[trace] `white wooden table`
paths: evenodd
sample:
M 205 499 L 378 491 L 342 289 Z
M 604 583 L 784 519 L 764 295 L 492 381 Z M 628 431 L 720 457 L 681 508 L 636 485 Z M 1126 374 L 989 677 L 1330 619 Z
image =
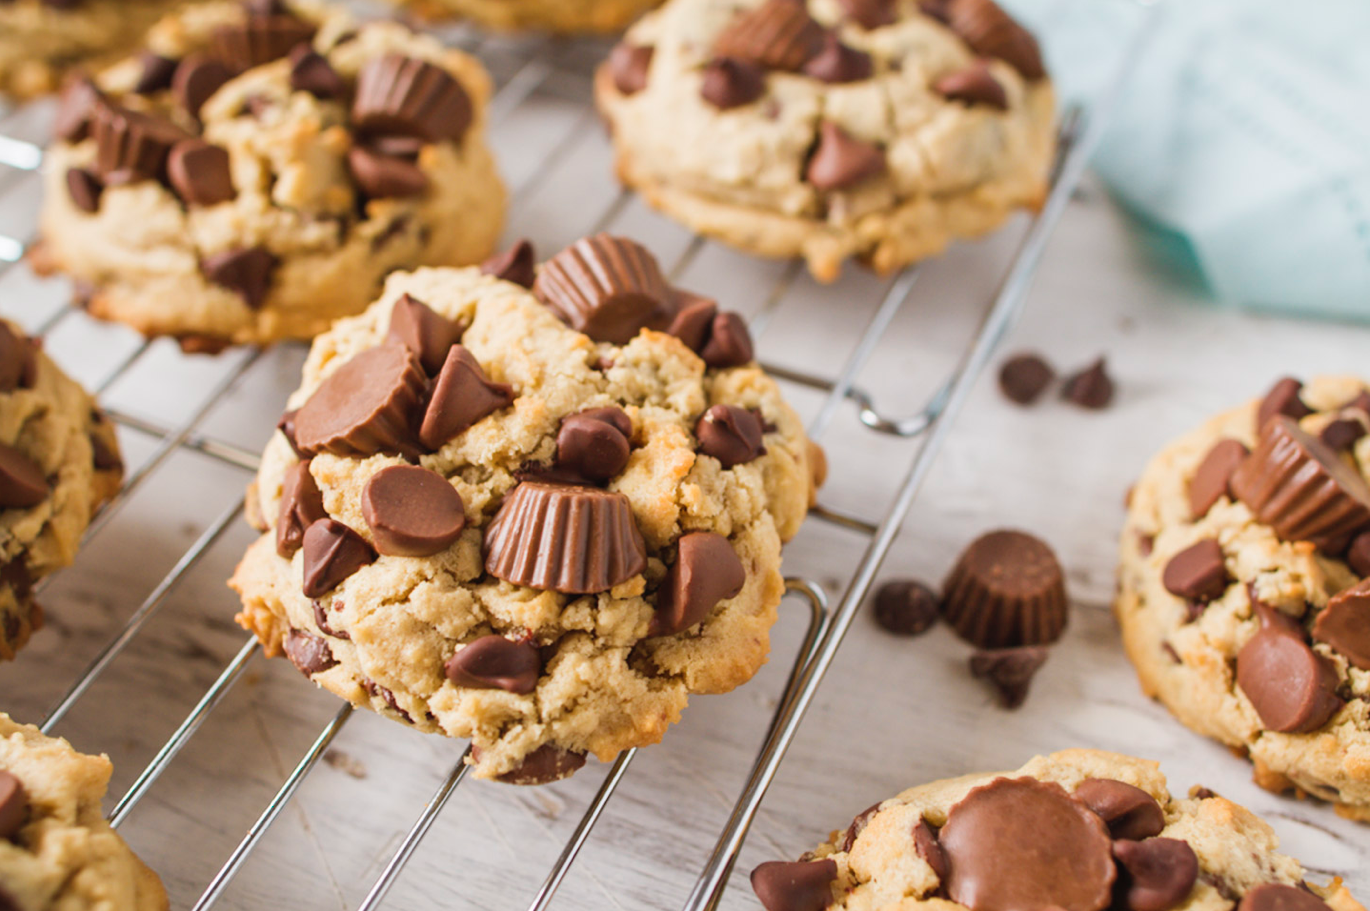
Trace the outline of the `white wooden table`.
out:
M 1037 348 L 1066 370 L 1106 353 L 1120 392 L 1112 409 L 1093 414 L 1053 400 L 1025 410 L 1004 402 L 990 377 L 982 379 L 888 559 L 883 574 L 939 581 L 964 543 L 991 527 L 1024 527 L 1051 541 L 1068 570 L 1073 619 L 1021 711 L 1005 712 L 965 667 L 970 648 L 942 627 L 917 640 L 895 639 L 859 617 L 762 807 L 724 907 L 756 908 L 744 875 L 761 860 L 795 857 L 873 802 L 912 784 L 973 770 L 1014 768 L 1036 753 L 1079 745 L 1159 758 L 1177 793 L 1199 782 L 1260 812 L 1316 876 L 1341 875 L 1364 901 L 1370 894 L 1370 831 L 1340 819 L 1326 806 L 1274 797 L 1251 784 L 1249 764 L 1182 728 L 1140 694 L 1108 611 L 1124 492 L 1152 451 L 1209 414 L 1260 393 L 1279 375 L 1365 370 L 1370 328 L 1264 318 L 1220 309 L 1150 259 L 1137 231 L 1094 185 L 1084 187 L 1055 235 L 1025 316 L 1004 349 Z M 672 909 L 683 902 L 745 778 L 803 631 L 802 608 L 792 603 L 776 629 L 772 664 L 732 695 L 697 699 L 662 745 L 640 752 L 556 900 L 562 908 Z M 221 908 L 356 908 L 462 746 L 357 712 L 222 898 Z M 164 878 L 178 909 L 191 905 L 339 705 L 285 663 L 257 658 L 121 829 Z M 158 467 L 43 597 L 49 623 L 15 662 L 0 667 L 1 707 L 22 720 L 40 720 L 205 527 L 239 498 L 249 474 L 196 453 L 179 451 Z M 109 753 L 116 767 L 111 806 L 245 641 L 225 579 L 252 534 L 240 521 L 212 547 L 57 729 L 82 750 Z M 413 909 L 526 908 L 607 769 L 593 763 L 569 782 L 530 790 L 467 780 L 458 790 L 392 891 L 387 907 Z M 556 75 L 498 120 L 493 141 L 517 200 L 506 237 L 530 236 L 544 256 L 587 231 L 615 200 L 606 140 L 584 104 L 584 83 Z M 917 287 L 859 379 L 888 413 L 914 411 L 954 365 L 1022 231 L 1020 223 L 984 243 L 961 246 L 923 268 Z M 763 361 L 834 375 L 886 284 L 855 268 L 831 288 L 799 278 L 757 342 Z M 158 341 L 103 393 L 106 405 L 169 426 L 182 422 L 249 352 L 190 357 Z M 870 433 L 844 408 L 822 438 L 833 469 L 821 500 L 830 507 L 877 519 L 914 446 Z M 304 349 L 285 345 L 264 354 L 211 412 L 202 430 L 253 451 L 265 441 L 297 376 Z M 47 338 L 48 350 L 80 380 L 98 387 L 140 343 L 131 332 L 74 314 L 62 317 Z M 785 266 L 754 261 L 711 244 L 692 260 L 681 282 L 744 312 L 755 312 Z M 840 595 L 866 540 L 828 524 L 811 522 L 786 551 L 786 573 L 812 578 Z M 0 311 L 33 327 L 60 310 L 70 289 L 15 266 L 0 275 Z M 690 236 L 633 201 L 609 225 L 646 242 L 670 265 L 689 245 Z M 0 174 L 0 233 L 28 237 L 37 200 L 33 181 Z M 11 134 L 41 139 L 48 111 L 12 114 L 0 125 Z M 156 440 L 125 429 L 121 436 L 131 468 L 149 457 Z M 518 60 L 495 43 L 482 49 L 502 81 L 520 71 Z M 792 387 L 792 401 L 811 417 L 821 396 Z M 563 59 L 597 52 L 575 47 L 556 50 Z

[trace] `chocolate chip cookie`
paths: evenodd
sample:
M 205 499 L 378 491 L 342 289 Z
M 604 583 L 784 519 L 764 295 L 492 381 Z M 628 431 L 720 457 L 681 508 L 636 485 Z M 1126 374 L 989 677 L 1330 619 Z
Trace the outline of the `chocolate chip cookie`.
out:
M 434 20 L 457 16 L 470 19 L 484 26 L 504 30 L 534 29 L 562 33 L 606 33 L 619 31 L 645 11 L 658 5 L 661 0 L 398 0 L 423 16 Z
M 488 254 L 500 231 L 506 195 L 485 143 L 483 118 L 490 91 L 489 77 L 474 59 L 393 22 L 354 23 L 347 15 L 275 0 L 217 1 L 185 8 L 153 28 L 147 52 L 65 91 L 46 167 L 41 243 L 32 258 L 36 269 L 70 274 L 93 315 L 125 322 L 148 335 L 174 335 L 192 350 L 314 336 L 338 317 L 358 313 L 377 295 L 384 275 L 399 267 L 473 264 Z
M 1345 816 L 1370 821 L 1370 522 L 1370 392 L 1360 379 L 1322 378 L 1305 385 L 1291 378 L 1279 381 L 1265 397 L 1217 417 L 1166 447 L 1149 463 L 1133 492 L 1121 543 L 1120 585 L 1116 605 L 1125 645 L 1146 692 L 1162 701 L 1185 725 L 1247 753 L 1255 764 L 1257 783 L 1274 790 L 1296 789 L 1335 803 Z
M 392 276 L 376 304 L 317 338 L 249 498 L 251 517 L 263 535 L 248 551 L 231 582 L 244 602 L 238 621 L 320 686 L 420 730 L 473 740 L 476 776 L 534 784 L 570 775 L 592 752 L 604 761 L 630 747 L 658 742 L 693 693 L 723 693 L 748 680 L 763 663 L 781 595 L 780 546 L 798 531 L 814 485 L 812 456 L 799 419 L 755 362 L 745 323 L 714 301 L 669 287 L 651 253 L 628 239 L 599 235 L 576 242 L 536 269 L 526 243 L 479 269 L 427 269 Z
M 1269 826 L 1249 811 L 1199 787 L 1186 800 L 1172 797 L 1156 762 L 1094 750 L 1069 750 L 1035 758 L 1015 772 L 968 775 L 915 787 L 869 808 L 798 862 L 766 862 L 752 872 L 751 884 L 767 911 L 821 911 L 825 908 L 897 909 L 925 904 L 979 911 L 1009 911 L 1026 908 L 1058 908 L 1064 911 L 1169 911 L 1174 908 L 1236 908 L 1240 911 L 1365 911 L 1336 878 L 1326 886 L 1309 883 L 1299 861 L 1278 852 L 1278 840 Z
M 0 907 L 17 911 L 164 911 L 170 904 L 158 876 L 143 864 L 105 820 L 101 804 L 113 769 L 107 757 L 79 754 L 64 740 L 45 736 L 34 726 L 18 724 L 0 712 Z
M 81 538 L 95 510 L 119 488 L 122 469 L 114 427 L 96 407 L 91 397 L 15 325 L 0 320 L 0 660 L 11 659 L 42 624 L 42 613 L 31 592 L 36 580 L 72 562 Z
M 746 0 L 672 0 L 634 25 L 596 75 L 596 98 L 612 128 L 619 178 L 657 207 L 695 230 L 765 257 L 803 256 L 815 278 L 832 282 L 848 257 L 859 257 L 883 274 L 941 251 L 950 241 L 989 232 L 1020 207 L 1035 207 L 1044 197 L 1053 149 L 1053 93 L 1035 39 L 990 0 Z

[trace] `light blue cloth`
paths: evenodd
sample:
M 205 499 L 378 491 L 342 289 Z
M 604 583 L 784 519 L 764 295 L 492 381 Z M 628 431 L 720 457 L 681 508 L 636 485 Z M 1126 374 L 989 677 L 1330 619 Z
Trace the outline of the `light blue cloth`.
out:
M 1154 228 L 1172 233 L 1187 245 L 1213 294 L 1221 301 L 1286 312 L 1370 319 L 1370 3 L 1365 0 L 1163 0 L 1159 29 L 1117 110 L 1093 165 L 1119 199 Z M 1128 34 L 1142 18 L 1138 7 L 1126 0 L 1000 0 L 1039 35 L 1063 98 L 1089 97 L 1104 83 Z

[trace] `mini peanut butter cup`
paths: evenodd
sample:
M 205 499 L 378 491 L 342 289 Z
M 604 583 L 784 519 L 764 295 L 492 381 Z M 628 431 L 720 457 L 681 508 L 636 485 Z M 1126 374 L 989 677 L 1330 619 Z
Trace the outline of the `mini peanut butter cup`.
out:
M 406 136 L 419 138 L 426 142 L 460 141 L 473 120 L 473 107 L 463 86 L 444 68 L 425 61 L 396 54 L 390 54 L 365 64 L 359 72 L 352 114 L 359 136 Z
M 410 422 L 419 408 L 426 380 L 417 358 L 402 344 L 391 343 L 362 351 L 325 379 L 295 415 L 295 442 L 300 450 L 311 455 L 324 451 L 340 455 L 370 455 L 380 452 L 417 453 Z
M 96 141 L 96 173 L 107 186 L 131 183 L 147 180 L 160 180 L 165 177 L 167 159 L 173 146 L 190 137 L 187 133 L 167 120 L 102 101 L 95 105 L 91 131 Z
M 268 63 L 286 56 L 298 45 L 311 41 L 316 30 L 314 26 L 291 15 L 268 15 L 259 17 L 251 17 L 241 24 L 221 26 L 211 35 L 214 55 L 236 70 L 242 71 Z
M 668 286 L 656 259 L 645 247 L 628 239 L 599 234 L 576 242 L 543 264 L 533 285 L 534 294 L 572 328 L 597 341 L 625 344 L 633 339 L 643 327 L 665 330 L 671 322 L 673 293 Z
M 806 5 L 788 0 L 768 0 L 759 6 L 739 14 L 717 38 L 713 50 L 717 57 L 729 57 L 750 61 L 766 68 L 787 71 L 798 71 L 823 50 L 825 33 L 821 25 L 809 15 Z
M 594 488 L 525 481 L 509 494 L 484 533 L 485 570 L 495 577 L 518 585 L 570 594 L 585 594 L 603 592 L 639 574 L 646 566 L 645 543 L 633 517 L 631 506 L 623 494 Z
M 963 638 L 982 648 L 1000 648 L 1049 643 L 1059 638 L 1067 623 L 1068 609 L 1062 568 L 1049 547 L 1042 540 L 1018 531 L 994 531 L 979 538 L 966 549 L 944 584 L 942 610 L 944 618 Z

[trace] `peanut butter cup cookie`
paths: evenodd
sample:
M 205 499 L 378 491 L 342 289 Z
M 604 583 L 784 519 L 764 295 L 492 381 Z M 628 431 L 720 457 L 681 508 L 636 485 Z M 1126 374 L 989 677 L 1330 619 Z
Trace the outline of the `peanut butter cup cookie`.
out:
M 658 5 L 662 0 L 399 0 L 425 18 L 439 19 L 457 16 L 468 18 L 484 26 L 504 30 L 532 29 L 563 33 L 605 33 L 619 31 L 645 11 Z
M 670 288 L 649 251 L 626 239 L 600 235 L 579 241 L 536 269 L 526 243 L 479 269 L 426 269 L 392 276 L 376 304 L 318 337 L 248 500 L 262 537 L 251 546 L 231 582 L 244 601 L 238 621 L 317 683 L 340 696 L 422 730 L 472 740 L 475 775 L 518 783 L 547 782 L 573 773 L 591 752 L 605 760 L 630 747 L 658 742 L 693 693 L 723 693 L 748 680 L 763 663 L 781 595 L 780 546 L 797 532 L 812 494 L 814 459 L 798 418 L 755 362 L 745 323 L 713 301 Z
M 1335 803 L 1343 816 L 1370 821 L 1370 499 L 1370 392 L 1360 379 L 1323 377 L 1305 386 L 1290 378 L 1279 381 L 1264 398 L 1219 416 L 1165 448 L 1148 465 L 1133 492 L 1121 544 L 1120 584 L 1116 607 L 1128 653 L 1147 693 L 1161 700 L 1185 725 L 1250 755 L 1259 785 L 1278 791 L 1296 789 Z
M 489 77 L 475 60 L 393 22 L 355 23 L 344 14 L 272 0 L 216 1 L 184 9 L 153 28 L 147 53 L 66 90 L 46 168 L 41 242 L 32 259 L 39 271 L 65 271 L 87 292 L 86 305 L 94 315 L 124 322 L 149 335 L 172 335 L 194 349 L 312 337 L 340 316 L 358 313 L 377 295 L 384 275 L 397 268 L 477 263 L 488 254 L 500 231 L 506 195 L 484 140 L 483 114 L 490 91 Z
M 990 0 L 673 0 L 635 24 L 596 75 L 596 97 L 613 130 L 619 178 L 657 207 L 695 230 L 765 257 L 803 256 L 815 278 L 832 281 L 848 257 L 859 257 L 883 274 L 941 251 L 952 240 L 989 232 L 1018 208 L 1037 206 L 1044 197 L 1053 149 L 1053 95 L 1035 39 Z
M 767 911 L 821 911 L 825 908 L 877 911 L 920 907 L 990 911 L 1055 908 L 1064 911 L 1168 911 L 1179 907 L 1260 911 L 1365 911 L 1337 879 L 1326 885 L 1309 884 L 1299 861 L 1278 852 L 1278 839 L 1267 824 L 1247 810 L 1200 787 L 1186 799 L 1173 798 L 1156 763 L 1101 751 L 1069 750 L 1035 758 L 1016 772 L 970 775 L 915 787 L 865 810 L 846 829 L 833 832 L 828 841 L 796 863 L 766 862 L 752 872 L 752 885 Z

